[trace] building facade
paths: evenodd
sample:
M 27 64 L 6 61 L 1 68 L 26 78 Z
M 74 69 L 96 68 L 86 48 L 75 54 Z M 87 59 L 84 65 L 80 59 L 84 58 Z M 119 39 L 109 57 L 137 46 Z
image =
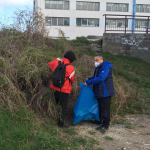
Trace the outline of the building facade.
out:
M 46 26 L 49 30 L 49 36 L 53 38 L 57 38 L 61 36 L 59 33 L 60 33 L 58 29 L 60 29 L 64 32 L 66 39 L 76 39 L 76 37 L 79 37 L 84 36 L 89 38 L 90 39 L 94 39 L 99 38 L 103 35 L 105 26 L 105 19 L 104 14 L 128 15 L 133 15 L 133 7 L 135 0 L 81 0 L 34 0 L 34 8 L 40 8 L 45 17 L 45 24 Z M 136 0 L 136 11 L 135 15 L 150 16 L 150 0 Z M 106 25 L 111 27 L 112 26 L 123 27 L 125 23 L 123 20 L 113 21 L 115 20 L 107 20 Z M 145 22 L 143 21 L 138 20 L 134 22 L 136 27 L 140 27 L 145 26 Z

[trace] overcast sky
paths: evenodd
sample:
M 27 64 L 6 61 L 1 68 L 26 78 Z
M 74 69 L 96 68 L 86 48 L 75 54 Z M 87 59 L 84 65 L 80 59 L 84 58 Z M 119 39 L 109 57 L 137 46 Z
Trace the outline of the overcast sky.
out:
M 0 22 L 4 23 L 2 24 L 6 24 L 8 25 L 12 23 L 12 20 L 13 12 L 19 9 L 22 10 L 26 9 L 26 7 L 30 9 L 33 9 L 33 0 L 0 0 Z
M 23 5 L 32 5 L 33 4 L 33 0 L 19 0 L 21 1 L 17 0 L 0 0 L 0 5 L 5 6 L 14 5 L 12 6 Z

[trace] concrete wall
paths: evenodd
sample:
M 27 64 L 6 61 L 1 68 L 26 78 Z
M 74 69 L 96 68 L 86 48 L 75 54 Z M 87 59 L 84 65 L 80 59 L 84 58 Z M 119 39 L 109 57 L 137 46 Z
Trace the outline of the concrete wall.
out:
M 42 8 L 41 9 L 41 10 L 45 17 L 69 17 L 70 19 L 70 26 L 46 26 L 49 31 L 50 31 L 49 36 L 54 37 L 59 37 L 59 33 L 58 29 L 60 29 L 64 31 L 65 35 L 65 37 L 68 37 L 70 39 L 76 39 L 76 37 L 81 36 L 102 36 L 104 32 L 105 20 L 103 14 L 111 14 L 128 15 L 132 15 L 133 13 L 133 0 L 93 0 L 95 1 L 89 0 L 67 0 L 70 1 L 70 9 L 68 10 L 50 9 L 45 9 L 45 0 L 35 0 L 36 2 L 36 7 Z M 100 10 L 98 11 L 90 11 L 80 10 L 76 10 L 76 1 L 99 2 L 100 2 Z M 128 3 L 129 5 L 129 11 L 127 12 L 120 12 L 110 11 L 106 11 L 106 4 L 107 2 L 118 3 Z M 99 18 L 99 27 L 90 27 L 76 26 L 76 18 Z M 150 0 L 137 0 L 137 4 L 150 4 Z M 148 13 L 136 13 L 136 15 L 142 15 L 147 16 L 150 14 Z
M 126 56 L 130 56 L 140 58 L 150 63 L 150 34 L 127 34 L 109 33 L 104 33 L 103 36 L 103 51 L 105 52 L 109 52 L 113 54 Z

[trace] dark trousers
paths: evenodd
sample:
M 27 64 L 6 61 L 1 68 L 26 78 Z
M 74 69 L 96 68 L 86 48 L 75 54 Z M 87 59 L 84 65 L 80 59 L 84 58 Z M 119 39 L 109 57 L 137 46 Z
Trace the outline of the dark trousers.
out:
M 100 119 L 102 123 L 103 126 L 105 127 L 109 127 L 110 119 L 110 105 L 111 97 L 105 97 L 103 98 L 97 98 L 97 99 L 99 103 L 99 113 Z
M 67 106 L 69 94 L 60 92 L 59 91 L 55 91 L 54 94 L 57 106 L 58 105 L 60 105 L 61 109 L 59 112 L 58 125 L 63 126 L 64 125 L 64 121 L 67 110 Z

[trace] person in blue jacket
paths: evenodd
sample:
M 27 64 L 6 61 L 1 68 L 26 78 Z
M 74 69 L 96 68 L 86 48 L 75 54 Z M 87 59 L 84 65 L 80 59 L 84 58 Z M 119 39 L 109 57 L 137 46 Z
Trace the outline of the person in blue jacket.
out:
M 93 91 L 99 103 L 100 117 L 101 123 L 103 124 L 99 127 L 95 129 L 97 130 L 107 130 L 109 129 L 110 117 L 110 105 L 111 97 L 114 96 L 114 89 L 112 73 L 113 68 L 112 63 L 107 62 L 103 61 L 103 57 L 100 55 L 96 55 L 94 59 L 95 63 L 95 67 L 96 67 L 94 72 L 94 76 L 89 78 L 88 77 L 86 81 L 84 84 L 85 86 L 89 85 L 93 85 Z

